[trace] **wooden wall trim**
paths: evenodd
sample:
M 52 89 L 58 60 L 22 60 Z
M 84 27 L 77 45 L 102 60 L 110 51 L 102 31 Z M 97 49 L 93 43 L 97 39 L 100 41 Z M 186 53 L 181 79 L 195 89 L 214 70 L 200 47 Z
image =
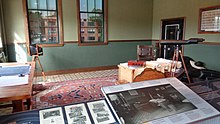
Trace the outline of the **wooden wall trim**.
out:
M 80 68 L 65 70 L 61 70 L 49 71 L 45 72 L 46 76 L 53 75 L 65 74 L 74 73 L 85 72 L 96 71 L 105 70 L 116 69 L 118 68 L 117 65 L 113 65 L 111 66 L 104 66 L 94 67 L 84 68 Z M 37 72 L 35 76 L 42 76 L 41 72 Z
M 145 41 L 149 42 L 153 41 L 157 41 L 159 40 L 151 39 L 140 39 L 136 40 L 109 40 L 109 42 L 147 42 Z
M 220 42 L 202 42 L 198 44 L 211 45 L 220 45 Z
M 150 39 L 146 39 L 148 40 L 144 39 L 142 40 L 109 40 L 109 42 L 160 42 L 160 40 Z M 220 45 L 220 42 L 213 42 L 205 41 L 207 42 L 202 42 L 198 44 L 214 45 Z M 78 43 L 78 41 L 65 41 L 64 44 L 73 44 Z M 27 44 L 23 42 L 20 42 L 16 43 L 9 43 L 6 45 L 12 45 L 17 44 L 21 45 L 25 44 L 25 45 Z
M 211 42 L 208 41 L 204 42 L 199 42 L 198 44 L 211 45 L 217 45 L 215 46 L 220 45 L 220 42 Z M 182 41 L 180 40 L 160 40 L 156 41 L 152 41 L 158 43 L 159 43 L 163 41 L 163 42 L 166 41 L 170 42 L 174 41 L 172 42 Z M 183 41 L 185 41 L 185 40 L 181 40 Z

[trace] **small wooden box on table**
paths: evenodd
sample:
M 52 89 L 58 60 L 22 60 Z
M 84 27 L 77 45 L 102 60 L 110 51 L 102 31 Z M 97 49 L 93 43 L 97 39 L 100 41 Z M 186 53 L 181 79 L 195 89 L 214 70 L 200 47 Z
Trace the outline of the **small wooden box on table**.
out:
M 25 63 L 0 63 L 0 66 L 16 66 L 29 65 L 31 68 L 28 75 L 28 82 L 26 84 L 10 86 L 0 86 L 0 102 L 7 102 L 12 101 L 12 104 L 1 105 L 0 108 L 11 107 L 13 107 L 13 112 L 16 112 L 25 110 L 24 103 L 26 100 L 27 108 L 28 109 L 32 108 L 31 107 L 31 103 L 32 89 L 32 83 L 34 75 L 35 66 L 35 62 L 29 62 Z

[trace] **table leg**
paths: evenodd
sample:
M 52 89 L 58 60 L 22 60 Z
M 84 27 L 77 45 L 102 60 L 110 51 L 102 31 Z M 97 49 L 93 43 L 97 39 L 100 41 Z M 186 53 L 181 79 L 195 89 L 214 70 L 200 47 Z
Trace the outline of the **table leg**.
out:
M 32 109 L 32 105 L 31 98 L 28 98 L 27 101 L 27 110 L 31 110 Z
M 24 109 L 24 107 L 23 100 L 14 100 L 13 102 L 12 100 L 13 108 L 13 113 L 16 112 L 23 111 Z

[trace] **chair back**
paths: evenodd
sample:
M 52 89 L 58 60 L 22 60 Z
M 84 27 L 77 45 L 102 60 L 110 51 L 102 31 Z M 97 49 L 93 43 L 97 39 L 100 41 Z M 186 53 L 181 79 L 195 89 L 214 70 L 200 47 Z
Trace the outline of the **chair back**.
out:
M 137 45 L 137 60 L 143 60 L 147 61 L 152 60 L 154 59 L 154 55 L 153 50 L 154 49 L 152 45 Z

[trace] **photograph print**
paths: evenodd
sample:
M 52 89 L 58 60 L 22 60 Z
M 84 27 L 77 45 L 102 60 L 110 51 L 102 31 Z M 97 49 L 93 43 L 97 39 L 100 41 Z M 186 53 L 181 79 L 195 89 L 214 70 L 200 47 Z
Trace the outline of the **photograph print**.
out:
M 157 119 L 172 115 L 189 111 L 196 109 L 198 109 L 190 102 L 179 92 L 171 85 L 169 84 L 165 84 L 167 85 L 162 85 L 137 89 L 130 90 L 119 92 L 108 94 L 107 93 L 107 97 L 111 103 L 112 106 L 119 117 L 122 123 L 129 124 L 142 124 L 142 123 L 151 121 Z
M 91 122 L 88 114 L 84 103 L 80 104 L 65 106 L 66 115 L 68 122 L 68 124 L 91 124 Z
M 87 104 L 93 119 L 94 123 L 97 124 L 108 124 L 115 123 L 115 120 L 106 102 L 104 101 L 106 100 L 97 100 L 99 101 L 88 102 Z
M 42 110 L 39 111 L 40 119 L 40 124 L 64 124 L 63 113 L 62 114 L 62 109 L 61 107 L 57 107 L 57 108 L 46 109 Z

